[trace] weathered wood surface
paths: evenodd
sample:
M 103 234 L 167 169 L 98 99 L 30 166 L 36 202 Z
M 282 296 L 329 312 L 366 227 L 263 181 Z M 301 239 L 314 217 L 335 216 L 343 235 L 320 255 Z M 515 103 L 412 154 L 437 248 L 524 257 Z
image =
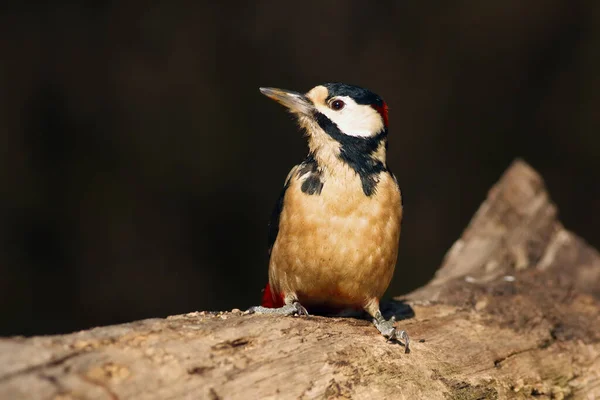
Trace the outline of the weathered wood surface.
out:
M 597 252 L 561 225 L 540 177 L 526 164 L 517 160 L 492 190 L 459 241 L 451 248 L 434 279 L 427 286 L 387 304 L 387 311 L 407 318 L 397 323 L 412 335 L 411 352 L 405 355 L 402 345 L 386 343 L 369 321 L 349 318 L 289 317 L 200 312 L 95 329 L 70 334 L 44 337 L 0 339 L 0 399 L 307 399 L 311 398 L 470 399 L 553 398 L 600 399 L 600 258 Z

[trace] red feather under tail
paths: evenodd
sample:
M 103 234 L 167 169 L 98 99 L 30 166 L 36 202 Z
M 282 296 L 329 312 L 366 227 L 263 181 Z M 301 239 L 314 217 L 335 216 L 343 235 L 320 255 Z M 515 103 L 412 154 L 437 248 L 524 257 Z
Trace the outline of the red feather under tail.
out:
M 261 305 L 267 308 L 279 308 L 284 306 L 284 299 L 282 294 L 274 294 L 271 290 L 269 283 L 267 283 L 263 293 Z

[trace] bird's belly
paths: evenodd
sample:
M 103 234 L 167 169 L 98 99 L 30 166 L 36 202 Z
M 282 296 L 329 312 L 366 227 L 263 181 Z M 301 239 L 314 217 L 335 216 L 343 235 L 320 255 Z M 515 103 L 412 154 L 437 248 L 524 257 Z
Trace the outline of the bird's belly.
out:
M 397 249 L 400 231 L 401 207 L 399 195 L 393 191 L 369 198 L 363 195 L 350 196 L 345 198 L 338 196 L 308 196 L 299 192 L 287 198 L 282 213 L 279 233 L 271 254 L 270 267 L 270 279 L 283 294 L 294 293 L 302 303 L 308 306 L 313 304 L 318 305 L 361 307 L 371 299 L 382 297 L 392 277 L 397 257 Z

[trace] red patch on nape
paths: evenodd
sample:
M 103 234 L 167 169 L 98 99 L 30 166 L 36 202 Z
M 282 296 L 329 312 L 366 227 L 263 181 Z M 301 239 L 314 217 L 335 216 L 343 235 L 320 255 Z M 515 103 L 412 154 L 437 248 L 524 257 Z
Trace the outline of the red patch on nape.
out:
M 381 105 L 372 105 L 373 108 L 380 114 L 384 121 L 384 124 L 387 129 L 388 125 L 388 107 L 386 103 L 384 102 L 383 101 Z
M 261 305 L 267 308 L 279 308 L 284 306 L 284 299 L 282 294 L 278 294 L 274 295 L 271 290 L 269 283 L 267 283 L 263 293 Z

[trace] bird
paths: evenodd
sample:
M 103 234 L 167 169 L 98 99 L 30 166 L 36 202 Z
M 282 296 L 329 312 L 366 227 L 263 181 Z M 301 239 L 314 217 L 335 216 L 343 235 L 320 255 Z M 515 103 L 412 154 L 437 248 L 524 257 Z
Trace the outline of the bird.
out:
M 302 161 L 292 167 L 286 178 L 268 224 L 268 281 L 263 292 L 261 304 L 247 309 L 247 313 L 254 313 L 307 316 L 315 310 L 346 310 L 369 313 L 374 325 L 387 341 L 404 340 L 405 352 L 409 352 L 409 337 L 407 331 L 394 328 L 395 318 L 385 319 L 380 311 L 380 300 L 390 283 L 396 266 L 403 213 L 402 195 L 397 178 L 387 165 L 386 154 L 388 147 L 388 105 L 379 95 L 364 87 L 338 82 L 318 84 L 305 93 L 270 87 L 259 87 L 262 94 L 284 106 L 296 119 L 308 142 L 308 154 Z

